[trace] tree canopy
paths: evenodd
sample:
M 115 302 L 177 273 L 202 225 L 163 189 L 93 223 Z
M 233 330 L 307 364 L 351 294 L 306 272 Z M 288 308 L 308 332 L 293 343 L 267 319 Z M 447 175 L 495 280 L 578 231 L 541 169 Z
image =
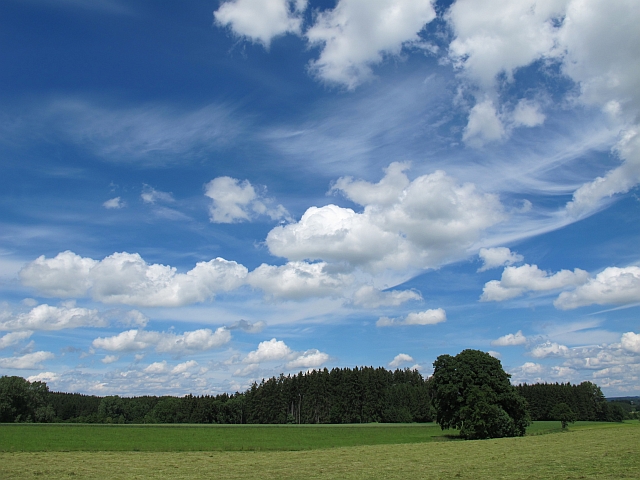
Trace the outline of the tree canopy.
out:
M 504 371 L 499 360 L 482 351 L 467 349 L 455 356 L 445 355 L 439 356 L 434 363 L 434 373 L 432 378 L 433 402 L 436 412 L 436 420 L 443 429 L 455 428 L 460 430 L 462 438 L 477 439 L 520 436 L 524 435 L 527 426 L 530 422 L 525 400 L 510 383 L 510 375 Z

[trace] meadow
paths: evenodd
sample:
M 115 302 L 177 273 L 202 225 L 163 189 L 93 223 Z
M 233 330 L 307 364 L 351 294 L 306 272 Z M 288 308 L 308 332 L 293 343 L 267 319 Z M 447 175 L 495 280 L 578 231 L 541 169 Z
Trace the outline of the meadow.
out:
M 73 476 L 84 478 L 278 478 L 340 478 L 349 479 L 372 478 L 466 478 L 640 478 L 640 425 L 637 421 L 619 424 L 579 423 L 561 432 L 558 422 L 535 422 L 526 437 L 473 441 L 455 441 L 434 425 L 262 426 L 146 426 L 0 425 L 0 478 L 66 478 Z M 20 436 L 28 431 L 23 441 L 29 448 L 17 449 L 16 435 Z M 133 448 L 134 438 L 140 441 L 146 439 L 163 439 Z M 103 438 L 103 445 L 110 445 L 109 449 L 96 448 L 96 435 Z M 210 440 L 211 444 L 195 448 L 197 441 Z M 170 447 L 170 437 L 178 447 Z M 56 437 L 60 443 L 50 444 Z

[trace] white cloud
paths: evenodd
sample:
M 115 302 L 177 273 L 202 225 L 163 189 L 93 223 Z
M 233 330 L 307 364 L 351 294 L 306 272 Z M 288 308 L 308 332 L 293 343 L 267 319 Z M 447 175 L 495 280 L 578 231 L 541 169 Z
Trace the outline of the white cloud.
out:
M 325 82 L 343 85 L 351 90 L 372 76 L 371 67 L 382 62 L 385 57 L 399 55 L 406 44 L 420 41 L 419 32 L 436 16 L 430 0 L 339 0 L 334 9 L 321 12 L 316 16 L 315 23 L 307 31 L 305 35 L 310 44 L 321 47 L 320 57 L 310 63 L 310 70 Z
M 640 372 L 640 351 L 637 335 L 632 332 L 627 332 L 621 336 L 621 342 L 617 343 L 585 346 L 579 346 L 571 348 L 554 342 L 547 342 L 537 346 L 529 353 L 534 357 L 547 359 L 544 365 L 528 362 L 522 366 L 510 371 L 514 382 L 547 382 L 589 380 L 593 381 L 603 388 L 614 389 L 620 392 L 626 392 L 638 390 L 638 380 Z M 563 362 L 553 365 L 554 360 Z
M 376 323 L 376 326 L 380 327 L 384 327 L 408 325 L 433 325 L 447 321 L 446 320 L 446 312 L 441 308 L 436 309 L 432 309 L 421 312 L 413 312 L 408 314 L 404 319 L 398 318 L 394 319 L 387 317 L 380 317 Z
M 532 127 L 543 124 L 546 116 L 540 112 L 540 105 L 534 102 L 522 99 L 517 104 L 512 114 L 512 121 L 514 126 L 521 126 Z
M 268 49 L 273 38 L 287 33 L 300 34 L 302 25 L 302 15 L 307 5 L 307 0 L 230 0 L 224 2 L 214 14 L 215 21 L 220 26 L 229 26 L 236 35 L 264 45 Z
M 0 350 L 16 344 L 25 339 L 30 337 L 34 333 L 31 331 L 26 331 L 14 332 L 6 334 L 0 338 Z
M 175 365 L 172 369 L 164 359 L 163 361 L 151 363 L 143 369 L 143 372 L 152 375 L 162 375 L 164 374 L 190 376 L 192 373 L 188 371 L 198 366 L 198 364 L 195 360 L 191 360 Z
M 257 350 L 250 352 L 243 361 L 244 363 L 253 364 L 286 359 L 288 357 L 293 353 L 289 347 L 282 341 L 279 341 L 274 338 L 268 341 L 264 341 L 259 344 Z
M 103 207 L 109 209 L 119 209 L 123 208 L 127 205 L 126 204 L 121 198 L 122 197 L 116 197 L 106 201 L 103 203 Z
M 522 331 L 519 331 L 515 334 L 508 334 L 501 337 L 491 342 L 491 346 L 514 346 L 526 344 L 527 339 L 522 333 Z
M 42 372 L 32 376 L 27 377 L 27 381 L 32 382 L 45 382 L 47 383 L 54 382 L 59 379 L 59 374 L 52 372 Z
M 15 369 L 29 369 L 42 368 L 42 362 L 52 359 L 56 356 L 53 353 L 44 351 L 39 351 L 37 352 L 31 353 L 16 357 L 0 358 L 0 368 Z
M 515 70 L 551 53 L 555 47 L 557 31 L 552 20 L 562 15 L 567 0 L 524 0 L 515 2 L 511 0 L 457 0 L 447 12 L 446 19 L 454 32 L 455 37 L 449 46 L 449 56 L 456 66 L 469 78 L 484 90 L 489 90 L 495 87 L 496 77 L 500 74 L 504 74 L 510 80 Z
M 498 116 L 493 101 L 486 99 L 476 105 L 470 110 L 468 123 L 463 132 L 463 141 L 472 146 L 477 147 L 481 147 L 486 143 L 503 139 L 506 133 L 502 122 Z
M 154 204 L 158 202 L 172 203 L 175 202 L 172 194 L 168 192 L 164 192 L 156 190 L 152 187 L 145 184 L 141 194 L 141 198 L 144 203 L 150 204 Z
M 558 57 L 557 40 L 558 30 L 555 22 L 564 12 L 564 8 L 568 0 L 524 0 L 515 2 L 510 0 L 457 0 L 450 8 L 445 16 L 455 35 L 449 46 L 449 57 L 461 74 L 461 78 L 471 83 L 471 88 L 480 98 L 470 112 L 468 123 L 463 135 L 463 140 L 473 146 L 479 147 L 488 142 L 504 139 L 507 134 L 502 120 L 510 122 L 512 126 L 535 126 L 544 122 L 544 116 L 539 110 L 538 104 L 522 99 L 508 118 L 501 119 L 496 112 L 495 100 L 499 83 L 498 78 L 502 76 L 507 82 L 511 82 L 515 71 L 541 58 Z
M 488 102 L 484 94 L 495 101 L 501 80 L 511 81 L 516 70 L 539 60 L 556 62 L 561 65 L 562 73 L 575 82 L 579 88 L 578 102 L 598 106 L 627 128 L 626 136 L 615 147 L 623 162 L 621 166 L 614 169 L 579 188 L 566 208 L 570 214 L 577 217 L 590 213 L 598 207 L 602 200 L 620 193 L 625 193 L 640 182 L 640 141 L 636 139 L 638 127 L 636 123 L 640 109 L 640 32 L 636 27 L 640 20 L 640 12 L 634 0 L 621 0 L 613 4 L 606 0 L 524 0 L 516 2 L 508 0 L 457 0 L 445 15 L 455 35 L 449 47 L 449 57 L 461 73 L 461 78 L 470 82 L 472 91 L 481 99 L 471 113 L 464 139 L 481 144 L 485 141 L 501 138 L 501 119 L 491 113 L 487 105 L 483 109 L 487 123 L 479 122 L 475 108 Z M 521 99 L 507 120 L 514 126 L 537 126 L 545 120 L 538 105 L 530 100 Z
M 204 301 L 213 297 L 216 292 L 233 290 L 243 284 L 248 269 L 238 263 L 218 258 L 205 262 L 200 262 L 191 270 L 184 274 L 176 272 L 176 268 L 159 264 L 148 264 L 137 254 L 115 253 L 100 261 L 81 257 L 67 250 L 48 260 L 42 256 L 25 266 L 19 274 L 24 285 L 35 288 L 44 295 L 58 297 L 84 297 L 90 292 L 93 299 L 106 303 L 118 303 L 142 306 L 162 306 L 173 307 Z
M 631 304 L 640 302 L 640 267 L 632 266 L 623 268 L 613 267 L 607 268 L 571 292 L 562 292 L 554 304 L 557 308 L 565 310 L 593 304 Z
M 256 350 L 248 353 L 241 363 L 247 364 L 247 366 L 236 371 L 233 375 L 244 376 L 252 374 L 260 368 L 260 364 L 271 362 L 284 361 L 288 361 L 285 365 L 286 369 L 307 368 L 316 368 L 327 362 L 330 358 L 329 355 L 316 349 L 312 349 L 302 352 L 296 352 L 291 350 L 283 341 L 279 341 L 274 338 L 270 340 L 261 342 Z
M 316 349 L 311 349 L 313 350 L 308 350 L 300 354 L 295 358 L 286 364 L 286 368 L 292 369 L 299 368 L 316 368 L 327 362 L 330 358 L 329 355 Z
M 483 266 L 477 272 L 481 272 L 498 267 L 507 266 L 523 261 L 524 257 L 513 252 L 511 252 L 509 248 L 503 247 L 499 247 L 497 248 L 480 248 L 478 255 L 483 261 Z
M 351 177 L 342 177 L 338 179 L 330 189 L 330 193 L 342 193 L 354 202 L 360 205 L 383 205 L 390 206 L 396 203 L 406 189 L 411 183 L 404 172 L 410 168 L 410 164 L 406 162 L 392 162 L 385 170 L 385 175 L 378 183 L 374 184 L 364 180 L 358 180 Z
M 560 289 L 571 286 L 581 285 L 585 283 L 589 280 L 589 276 L 588 272 L 576 268 L 573 272 L 568 270 L 562 270 L 554 274 L 541 270 L 535 265 L 526 264 L 519 267 L 510 266 L 505 268 L 502 274 L 501 280 L 493 280 L 486 283 L 483 289 L 483 293 L 480 299 L 482 301 L 502 301 L 517 297 L 528 291 L 544 291 Z
M 133 326 L 144 327 L 149 323 L 149 318 L 141 312 L 137 310 L 129 310 L 131 311 L 123 312 L 118 311 L 114 312 L 109 312 L 111 316 L 115 317 L 118 323 L 125 326 Z
M 640 353 L 640 334 L 632 332 L 627 332 L 622 335 L 621 340 L 621 344 L 624 349 L 636 353 Z
M 272 254 L 294 260 L 322 260 L 330 262 L 341 262 L 373 272 L 388 270 L 404 271 L 435 267 L 448 260 L 465 256 L 467 250 L 484 230 L 503 219 L 502 206 L 496 196 L 479 193 L 471 183 L 460 185 L 441 171 L 421 176 L 409 183 L 397 164 L 391 164 L 381 182 L 376 184 L 345 178 L 338 181 L 331 191 L 339 191 L 355 203 L 366 202 L 363 213 L 333 205 L 309 208 L 297 223 L 276 227 L 267 235 L 267 244 Z
M 149 365 L 142 370 L 146 373 L 153 374 L 160 374 L 165 373 L 168 371 L 167 362 L 163 360 L 163 361 L 159 362 L 155 362 Z
M 183 374 L 189 370 L 190 369 L 194 368 L 199 365 L 197 364 L 199 363 L 194 360 L 191 360 L 184 362 L 177 365 L 171 370 L 171 373 L 175 375 L 179 374 Z
M 366 285 L 357 290 L 353 296 L 353 304 L 359 306 L 366 308 L 376 308 L 390 306 L 398 306 L 408 301 L 418 301 L 422 300 L 421 294 L 414 290 L 401 290 L 381 291 L 372 286 Z
M 109 351 L 125 352 L 143 350 L 153 348 L 159 353 L 169 353 L 175 355 L 180 355 L 192 352 L 205 351 L 220 347 L 231 340 L 231 333 L 224 327 L 220 327 L 214 332 L 208 328 L 185 332 L 179 335 L 171 333 L 167 333 L 134 329 L 109 337 L 99 337 L 92 342 L 92 347 Z
M 605 105 L 612 100 L 618 101 L 623 109 L 635 114 L 640 108 L 640 51 L 637 47 L 640 42 L 640 31 L 637 27 L 640 21 L 640 13 L 634 0 L 620 0 L 613 3 L 605 0 L 572 0 L 566 10 L 566 15 L 559 33 L 559 42 L 564 54 L 563 71 L 579 84 L 581 89 L 581 99 L 585 102 L 598 105 Z
M 240 181 L 230 177 L 225 176 L 215 178 L 205 185 L 205 195 L 213 200 L 209 209 L 211 221 L 215 223 L 232 223 L 250 220 L 260 215 L 267 215 L 273 220 L 290 219 L 289 213 L 282 205 L 272 206 L 274 201 L 264 195 L 266 189 L 262 189 L 264 193 L 258 193 L 248 180 Z
M 401 354 L 396 355 L 393 360 L 388 364 L 392 368 L 396 368 L 402 364 L 405 363 L 410 362 L 414 362 L 414 358 L 407 354 L 399 353 Z
M 241 368 L 240 368 L 234 371 L 233 375 L 243 377 L 248 376 L 253 374 L 260 369 L 260 365 L 258 364 L 250 364 L 245 367 Z
M 290 299 L 299 299 L 311 297 L 341 296 L 345 287 L 351 283 L 351 277 L 340 273 L 330 274 L 327 264 L 323 262 L 310 264 L 305 262 L 290 262 L 281 266 L 275 266 L 263 264 L 247 275 L 247 283 L 255 288 L 259 288 L 268 294 L 277 298 Z
M 0 320 L 0 330 L 57 330 L 84 327 L 103 327 L 108 325 L 108 321 L 95 310 L 76 307 L 72 305 L 66 305 L 59 307 L 43 304 L 34 308 L 27 313 L 23 313 L 9 316 L 5 319 Z
M 640 127 L 636 126 L 627 131 L 616 146 L 614 150 L 623 162 L 620 166 L 612 170 L 590 182 L 583 185 L 574 192 L 572 200 L 567 205 L 567 212 L 576 218 L 591 212 L 600 204 L 601 200 L 606 199 L 618 194 L 627 192 L 640 182 L 640 135 L 637 131 Z
M 107 355 L 100 361 L 105 364 L 110 364 L 115 362 L 119 360 L 120 357 L 116 355 Z
M 243 319 L 238 321 L 227 327 L 230 330 L 239 329 L 244 331 L 248 333 L 259 333 L 266 327 L 266 323 L 262 321 L 254 322 L 256 323 L 251 323 Z
M 531 355 L 536 358 L 544 358 L 552 356 L 556 356 L 563 357 L 569 355 L 570 349 L 564 345 L 559 344 L 554 342 L 546 342 L 533 348 L 530 352 Z
M 20 272 L 20 279 L 24 285 L 35 288 L 49 296 L 56 297 L 80 297 L 85 295 L 90 285 L 89 273 L 98 262 L 92 259 L 81 257 L 70 251 L 60 252 L 55 258 L 46 259 L 43 255 L 25 266 Z

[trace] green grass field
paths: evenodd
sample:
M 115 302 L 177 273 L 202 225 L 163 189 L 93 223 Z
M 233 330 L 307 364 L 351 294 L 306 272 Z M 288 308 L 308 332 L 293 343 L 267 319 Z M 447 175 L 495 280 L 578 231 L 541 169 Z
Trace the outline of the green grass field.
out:
M 146 451 L 150 452 L 167 451 L 278 451 L 306 450 L 363 445 L 418 443 L 449 440 L 456 432 L 444 432 L 435 424 L 375 424 L 353 425 L 84 425 L 62 424 L 5 424 L 0 427 L 0 451 Z
M 67 478 L 72 475 L 81 478 L 280 478 L 284 479 L 305 478 L 391 478 L 472 478 L 476 479 L 493 478 L 640 478 L 640 424 L 636 422 L 620 424 L 578 423 L 565 432 L 559 432 L 559 422 L 536 422 L 527 437 L 476 441 L 456 441 L 438 442 L 443 432 L 433 425 L 295 426 L 257 426 L 245 427 L 177 426 L 165 427 L 42 425 L 1 425 L 0 478 Z M 55 427 L 59 428 L 58 439 L 72 446 L 88 440 L 85 450 L 98 450 L 95 435 L 112 442 L 109 451 L 81 451 L 56 445 L 53 451 L 36 451 L 38 442 L 45 444 L 55 438 Z M 31 451 L 7 451 L 6 444 L 27 431 L 24 442 Z M 135 436 L 148 439 L 155 437 L 156 441 L 137 451 L 132 447 Z M 194 448 L 198 439 L 217 438 L 211 447 Z M 254 451 L 236 451 L 240 440 Z M 182 451 L 166 448 L 171 437 Z M 264 451 L 257 447 L 263 444 L 275 451 Z M 226 451 L 222 437 L 229 439 L 226 448 L 233 451 Z M 297 438 L 302 444 L 290 445 Z M 113 443 L 123 442 L 121 448 Z

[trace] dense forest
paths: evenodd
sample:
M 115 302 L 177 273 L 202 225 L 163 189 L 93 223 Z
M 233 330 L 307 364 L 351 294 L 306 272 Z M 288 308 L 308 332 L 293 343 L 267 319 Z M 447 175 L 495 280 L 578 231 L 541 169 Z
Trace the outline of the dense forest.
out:
M 553 384 L 544 383 L 532 384 L 523 384 L 516 386 L 516 390 L 527 400 L 530 415 L 532 420 L 556 420 L 553 416 L 554 407 L 559 404 L 567 404 L 575 414 L 577 420 L 594 421 L 621 421 L 632 416 L 634 409 L 627 409 L 621 406 L 619 402 L 607 402 L 599 386 L 589 382 L 583 382 L 578 385 L 557 383 Z
M 130 397 L 110 396 L 102 397 L 73 393 L 51 392 L 43 382 L 29 382 L 20 377 L 0 376 L 0 422 L 68 422 L 91 423 L 212 423 L 229 424 L 258 423 L 311 423 L 428 422 L 436 420 L 432 401 L 432 385 L 417 371 L 408 369 L 391 371 L 383 368 L 359 367 L 326 369 L 272 378 L 254 384 L 243 393 L 177 397 L 167 396 L 160 397 L 152 396 Z M 607 402 L 598 386 L 588 381 L 578 385 L 564 384 L 537 384 L 516 386 L 517 392 L 526 399 L 532 420 L 552 420 L 551 411 L 557 403 L 566 403 L 575 413 L 578 420 L 620 421 L 631 415 L 616 403 Z

